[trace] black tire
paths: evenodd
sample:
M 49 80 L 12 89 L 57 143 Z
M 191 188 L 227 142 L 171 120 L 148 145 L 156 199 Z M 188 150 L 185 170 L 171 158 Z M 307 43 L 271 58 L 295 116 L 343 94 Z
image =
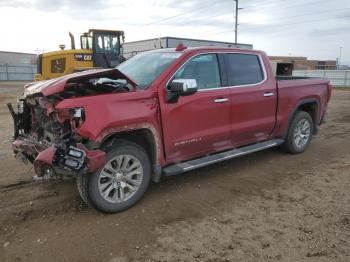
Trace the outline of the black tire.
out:
M 106 164 L 110 161 L 118 156 L 122 156 L 124 155 L 131 156 L 138 161 L 142 168 L 142 179 L 138 186 L 137 190 L 135 190 L 132 196 L 124 201 L 116 203 L 112 203 L 105 199 L 101 194 L 98 189 L 100 173 L 104 168 L 104 167 L 97 171 L 93 173 L 86 175 L 87 182 L 84 186 L 87 190 L 86 189 L 87 194 L 86 195 L 88 203 L 89 203 L 98 210 L 105 213 L 114 213 L 122 211 L 129 208 L 138 202 L 142 197 L 148 188 L 151 176 L 151 164 L 148 156 L 144 149 L 135 143 L 124 140 L 119 140 L 114 146 L 108 149 L 107 154 L 106 160 Z M 119 199 L 119 189 L 114 189 L 114 195 L 115 191 Z
M 311 118 L 310 114 L 304 111 L 297 111 L 295 114 L 289 127 L 285 142 L 281 145 L 282 150 L 288 153 L 292 154 L 296 154 L 304 152 L 307 147 L 310 143 L 312 138 L 314 126 L 312 116 Z M 297 144 L 296 139 L 294 136 L 296 130 L 299 123 L 303 123 L 300 121 L 304 121 L 308 122 L 309 128 L 309 132 L 308 130 L 309 135 L 306 141 L 301 146 Z
M 89 206 L 91 206 L 91 203 L 88 197 L 88 193 L 87 192 L 88 188 L 87 183 L 88 180 L 87 179 L 88 174 L 81 173 L 77 175 L 76 182 L 78 190 L 78 191 L 83 201 Z

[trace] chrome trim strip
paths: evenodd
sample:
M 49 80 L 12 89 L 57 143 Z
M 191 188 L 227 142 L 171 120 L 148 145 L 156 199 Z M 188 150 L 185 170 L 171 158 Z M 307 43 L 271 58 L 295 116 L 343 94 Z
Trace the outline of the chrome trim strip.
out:
M 269 97 L 274 96 L 274 93 L 270 92 L 266 93 L 265 92 L 264 97 Z
M 218 98 L 220 99 L 215 99 L 214 102 L 217 103 L 223 103 L 228 101 L 230 99 L 226 98 Z

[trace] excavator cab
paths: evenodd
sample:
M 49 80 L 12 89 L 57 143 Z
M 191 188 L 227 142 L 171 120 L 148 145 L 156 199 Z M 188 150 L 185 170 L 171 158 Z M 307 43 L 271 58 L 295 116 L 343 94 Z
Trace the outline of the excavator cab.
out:
M 35 80 L 37 81 L 55 78 L 72 73 L 97 68 L 111 68 L 116 66 L 125 60 L 123 56 L 123 45 L 125 38 L 123 31 L 111 30 L 91 29 L 87 32 L 82 34 L 80 38 L 81 49 L 75 49 L 75 40 L 73 34 L 69 33 L 71 41 L 71 50 L 64 50 L 64 45 L 60 45 L 61 50 L 57 51 L 44 53 L 38 56 L 37 74 L 35 76 Z
M 108 68 L 114 67 L 124 61 L 122 53 L 122 45 L 124 42 L 125 37 L 123 31 L 100 30 L 98 29 L 91 29 L 86 33 L 82 34 L 80 38 L 81 45 L 81 49 L 91 49 L 93 53 L 92 55 L 93 67 Z

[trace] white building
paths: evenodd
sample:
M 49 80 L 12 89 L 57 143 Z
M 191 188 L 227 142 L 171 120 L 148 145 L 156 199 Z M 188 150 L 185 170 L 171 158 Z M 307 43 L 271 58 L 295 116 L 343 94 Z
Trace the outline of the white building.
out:
M 190 47 L 212 46 L 219 47 L 232 47 L 248 49 L 253 49 L 253 45 L 247 44 L 237 43 L 237 44 L 230 42 L 224 42 L 207 40 L 191 39 L 187 38 L 167 37 L 159 37 L 161 38 L 156 38 L 144 40 L 130 42 L 124 43 L 123 47 L 124 57 L 128 59 L 129 58 L 137 54 L 137 53 L 156 49 L 167 48 L 175 48 L 179 43 L 183 43 L 185 46 Z
M 0 51 L 0 80 L 17 80 L 30 81 L 34 80 L 34 75 L 36 72 L 36 67 L 37 55 L 35 54 L 15 52 Z

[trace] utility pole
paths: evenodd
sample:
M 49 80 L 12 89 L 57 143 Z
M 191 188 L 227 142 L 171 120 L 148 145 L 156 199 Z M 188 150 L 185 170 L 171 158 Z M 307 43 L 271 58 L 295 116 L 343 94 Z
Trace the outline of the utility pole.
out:
M 342 51 L 343 47 L 341 47 L 343 46 L 339 47 L 339 57 L 338 64 L 339 68 L 338 68 L 339 70 L 341 65 L 341 61 Z
M 234 0 L 236 4 L 235 7 L 235 45 L 237 45 L 237 41 L 238 29 L 238 0 Z
M 235 45 L 237 45 L 238 41 L 237 39 L 238 37 L 238 11 L 243 9 L 244 8 L 239 8 L 239 5 L 238 0 L 234 0 L 235 4 L 235 31 L 234 29 L 235 33 Z
M 36 51 L 37 55 L 41 54 L 42 53 L 45 51 L 43 47 L 42 49 L 37 48 L 33 51 Z

